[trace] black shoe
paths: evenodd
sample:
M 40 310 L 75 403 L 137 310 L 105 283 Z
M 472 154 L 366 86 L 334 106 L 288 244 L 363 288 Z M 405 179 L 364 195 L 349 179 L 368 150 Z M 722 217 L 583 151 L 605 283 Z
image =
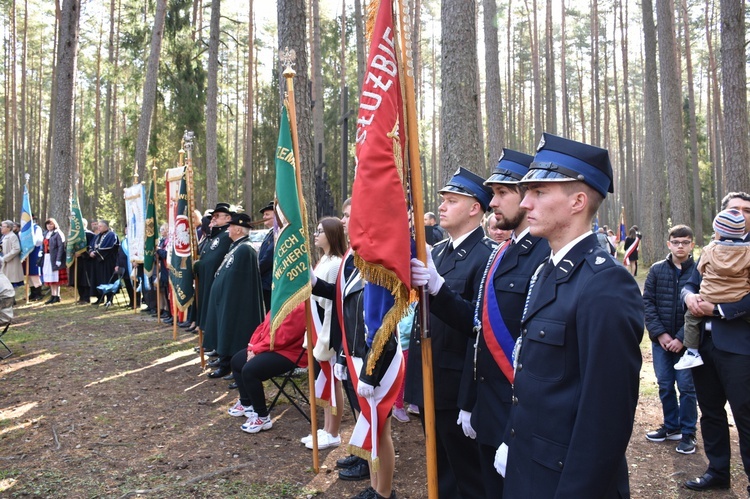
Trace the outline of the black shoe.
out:
M 186 328 L 190 327 L 191 323 L 191 322 L 188 321 L 178 322 L 178 327 L 186 329 L 184 328 Z
M 237 383 L 235 382 L 232 383 L 228 385 L 228 389 L 232 390 L 233 389 L 237 389 L 238 387 Z
M 197 325 L 192 325 L 185 330 L 190 333 L 198 334 L 197 331 L 198 328 Z
M 162 322 L 168 325 L 172 325 L 174 321 L 172 317 L 164 318 Z
M 216 359 L 207 362 L 207 365 L 208 367 L 217 368 L 220 366 L 220 361 L 218 358 L 214 358 Z
M 220 356 L 218 354 L 215 350 L 210 350 L 212 351 L 207 351 L 203 354 L 206 356 L 211 357 L 216 357 Z
M 685 486 L 689 489 L 699 491 L 714 489 L 730 489 L 730 480 L 718 478 L 707 472 L 705 474 L 693 480 L 686 481 Z
M 223 380 L 228 381 L 232 380 L 234 379 L 234 375 L 231 373 L 222 378 Z
M 56 303 L 55 298 L 56 298 L 55 296 L 51 296 L 44 304 L 46 305 Z
M 339 479 L 347 481 L 356 481 L 368 479 L 370 478 L 370 472 L 369 467 L 366 460 L 360 458 L 360 462 L 348 468 L 339 471 Z
M 361 491 L 357 494 L 350 499 L 375 499 L 379 496 L 372 486 L 368 486 L 367 488 Z
M 162 319 L 172 318 L 170 317 L 172 317 L 170 313 L 166 311 L 162 310 L 160 315 Z
M 341 469 L 345 469 L 349 468 L 358 463 L 362 459 L 357 456 L 353 455 L 346 456 L 348 457 L 338 459 L 336 462 L 336 467 Z
M 212 372 L 208 374 L 209 379 L 210 378 L 222 378 L 228 374 L 230 373 L 230 369 L 227 367 L 219 367 L 219 368 Z

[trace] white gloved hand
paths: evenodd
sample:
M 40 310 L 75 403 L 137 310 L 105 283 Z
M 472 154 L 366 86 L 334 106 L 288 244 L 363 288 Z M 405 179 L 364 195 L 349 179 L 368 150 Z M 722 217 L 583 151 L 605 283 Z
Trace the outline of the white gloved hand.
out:
M 496 452 L 494 462 L 494 466 L 496 470 L 501 476 L 505 477 L 506 473 L 507 460 L 508 456 L 508 446 L 504 443 L 502 443 Z
M 360 380 L 358 384 L 357 391 L 358 395 L 365 398 L 370 399 L 374 396 L 374 387 L 371 385 Z
M 316 284 L 318 279 L 316 275 L 314 273 L 312 269 L 309 270 L 310 276 L 310 282 L 312 287 L 314 287 Z
M 410 264 L 412 276 L 412 287 L 422 286 L 426 285 L 429 293 L 432 295 L 436 295 L 444 283 L 444 279 L 437 271 L 430 251 L 427 251 L 427 266 L 418 259 L 412 259 Z
M 460 410 L 457 421 L 457 425 L 461 426 L 465 436 L 472 439 L 476 439 L 476 432 L 473 428 L 471 424 L 471 412 Z
M 56 263 L 55 263 L 57 267 L 61 267 L 61 261 L 56 261 Z
M 334 363 L 334 374 L 335 378 L 340 380 L 342 381 L 346 380 L 348 376 L 347 371 L 347 367 L 344 365 L 336 363 L 335 365 Z

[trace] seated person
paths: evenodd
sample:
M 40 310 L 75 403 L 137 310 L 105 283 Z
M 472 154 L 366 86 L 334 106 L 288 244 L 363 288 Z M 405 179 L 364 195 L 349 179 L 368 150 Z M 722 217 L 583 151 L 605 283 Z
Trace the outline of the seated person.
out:
M 272 423 L 266 404 L 263 381 L 275 376 L 281 375 L 294 368 L 302 350 L 302 344 L 306 326 L 305 306 L 302 302 L 284 320 L 276 331 L 274 341 L 274 350 L 270 352 L 270 313 L 266 314 L 265 320 L 257 327 L 250 340 L 247 350 L 241 350 L 232 357 L 230 366 L 241 397 L 227 412 L 232 416 L 244 416 L 249 419 L 241 426 L 242 432 L 255 433 L 272 428 Z M 307 367 L 307 356 L 300 358 L 300 367 Z

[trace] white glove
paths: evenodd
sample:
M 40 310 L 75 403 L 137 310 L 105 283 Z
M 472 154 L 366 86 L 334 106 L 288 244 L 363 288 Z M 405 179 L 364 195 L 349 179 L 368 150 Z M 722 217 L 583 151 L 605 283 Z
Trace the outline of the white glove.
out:
M 472 439 L 476 439 L 476 433 L 471 424 L 471 412 L 460 410 L 457 421 L 457 425 L 461 426 L 465 436 Z
M 61 267 L 61 263 L 60 261 L 56 261 L 56 267 Z
M 431 295 L 437 295 L 444 282 L 444 278 L 437 272 L 430 250 L 427 253 L 427 266 L 418 259 L 412 259 L 410 263 L 412 278 L 412 287 L 422 286 L 426 285 L 428 290 Z
M 374 397 L 374 387 L 371 385 L 360 380 L 358 384 L 358 388 L 357 389 L 358 395 L 365 398 L 370 399 Z
M 312 269 L 309 270 L 310 276 L 310 282 L 312 287 L 314 287 L 317 282 L 318 278 L 317 277 L 314 273 Z
M 347 371 L 347 367 L 344 365 L 336 363 L 335 365 L 334 363 L 334 374 L 335 378 L 340 380 L 342 381 L 346 380 L 348 376 Z
M 508 446 L 504 443 L 502 443 L 496 452 L 494 462 L 494 466 L 496 470 L 501 476 L 505 477 L 506 473 L 506 469 L 508 454 Z

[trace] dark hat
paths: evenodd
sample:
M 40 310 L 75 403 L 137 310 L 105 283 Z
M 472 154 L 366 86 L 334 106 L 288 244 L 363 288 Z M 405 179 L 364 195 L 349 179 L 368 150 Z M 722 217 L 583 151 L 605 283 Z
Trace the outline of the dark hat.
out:
M 236 225 L 247 228 L 251 228 L 252 226 L 251 221 L 251 217 L 245 213 L 234 213 L 228 225 Z
M 234 213 L 231 209 L 230 205 L 227 203 L 218 203 L 214 209 L 212 210 L 212 214 L 219 213 L 225 213 L 231 215 Z
M 520 183 L 545 182 L 580 181 L 593 188 L 605 198 L 608 192 L 613 193 L 613 175 L 608 150 L 550 134 L 544 132 L 529 170 Z
M 485 185 L 498 184 L 517 184 L 529 170 L 529 166 L 533 160 L 533 156 L 509 149 L 503 147 L 501 155 L 490 177 L 484 183 Z
M 720 238 L 729 239 L 742 239 L 744 236 L 746 231 L 744 215 L 735 209 L 726 209 L 717 214 L 713 222 L 713 229 Z
M 270 210 L 274 210 L 274 201 L 270 201 L 270 202 L 259 210 L 259 213 L 263 213 L 266 211 Z
M 491 189 L 483 184 L 484 179 L 466 169 L 459 167 L 453 176 L 438 193 L 450 192 L 469 197 L 474 197 L 480 204 L 485 212 L 488 210 L 493 194 Z

